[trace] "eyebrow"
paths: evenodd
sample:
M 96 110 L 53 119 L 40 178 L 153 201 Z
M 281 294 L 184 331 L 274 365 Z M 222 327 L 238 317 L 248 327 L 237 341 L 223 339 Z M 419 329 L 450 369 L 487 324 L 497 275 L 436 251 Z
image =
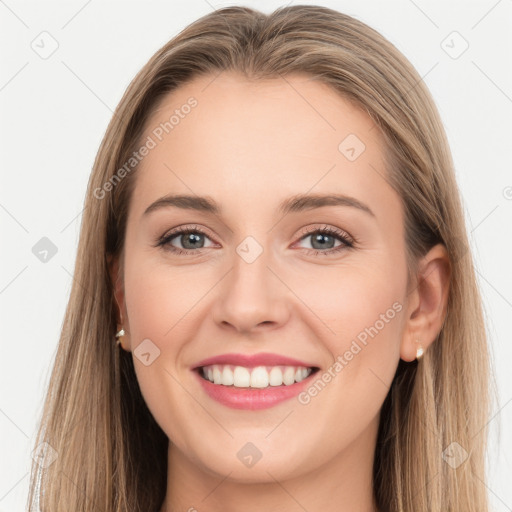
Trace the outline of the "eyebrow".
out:
M 367 205 L 352 197 L 339 194 L 331 194 L 325 195 L 315 194 L 311 195 L 299 194 L 286 199 L 279 206 L 277 211 L 284 215 L 289 213 L 300 212 L 328 206 L 344 206 L 356 208 L 374 217 L 376 216 Z M 143 215 L 144 216 L 159 209 L 167 207 L 174 207 L 199 211 L 216 215 L 220 215 L 222 211 L 221 207 L 210 197 L 190 195 L 168 195 L 159 199 L 146 208 Z

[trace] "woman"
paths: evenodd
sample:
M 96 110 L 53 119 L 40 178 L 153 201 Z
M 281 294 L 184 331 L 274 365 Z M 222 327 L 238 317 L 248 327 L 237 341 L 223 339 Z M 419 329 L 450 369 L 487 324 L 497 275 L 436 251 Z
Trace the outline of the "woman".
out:
M 151 58 L 127 89 L 104 136 L 89 183 L 72 290 L 37 442 L 43 451 L 33 468 L 30 504 L 39 499 L 41 510 L 173 511 L 178 510 L 476 511 L 487 511 L 484 464 L 488 410 L 488 357 L 482 311 L 449 147 L 435 104 L 416 71 L 398 50 L 373 29 L 348 16 L 323 7 L 299 6 L 279 9 L 268 16 L 249 8 L 231 7 L 215 11 L 190 25 Z

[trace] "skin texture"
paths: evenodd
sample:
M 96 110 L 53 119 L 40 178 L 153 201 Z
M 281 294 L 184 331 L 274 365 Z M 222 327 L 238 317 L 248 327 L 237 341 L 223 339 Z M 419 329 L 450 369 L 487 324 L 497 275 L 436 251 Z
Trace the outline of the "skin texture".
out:
M 133 360 L 141 391 L 154 417 L 170 439 L 167 497 L 162 510 L 235 511 L 374 511 L 371 474 L 380 412 L 400 358 L 410 362 L 415 358 L 418 338 L 426 351 L 443 325 L 448 289 L 449 267 L 444 246 L 436 246 L 419 262 L 418 281 L 407 285 L 403 211 L 400 198 L 385 180 L 382 139 L 370 118 L 327 86 L 302 75 L 252 83 L 236 73 L 225 73 L 199 78 L 168 95 L 147 123 L 145 137 L 192 96 L 199 102 L 142 160 L 129 212 L 124 253 L 124 271 L 115 292 L 124 329 L 123 348 L 133 352 L 142 341 L 149 338 L 161 354 L 147 367 L 134 355 Z M 307 405 L 295 398 L 259 411 L 231 409 L 207 397 L 190 369 L 203 358 L 230 352 L 245 353 L 272 352 L 304 360 L 326 372 L 365 328 L 372 326 L 396 304 L 401 308 L 366 344 Z M 346 194 L 369 206 L 375 216 L 349 206 L 331 206 L 283 215 L 276 210 L 281 201 L 295 194 Z M 168 206 L 143 215 L 149 205 L 169 193 L 208 196 L 223 208 L 220 215 Z M 179 226 L 198 227 L 206 232 L 193 254 L 177 255 L 156 244 L 157 239 Z M 314 254 L 344 244 L 336 238 L 320 249 L 304 229 L 335 227 L 356 240 L 353 246 L 331 254 Z M 367 146 L 357 159 L 350 161 L 337 147 L 350 134 L 354 134 Z M 254 238 L 264 251 L 249 264 L 235 250 L 248 235 Z M 261 459 L 251 467 L 245 467 L 236 454 L 249 441 L 261 452 Z M 181 249 L 186 237 L 176 236 L 171 245 Z M 117 259 L 112 266 L 113 275 L 118 278 L 119 266 Z

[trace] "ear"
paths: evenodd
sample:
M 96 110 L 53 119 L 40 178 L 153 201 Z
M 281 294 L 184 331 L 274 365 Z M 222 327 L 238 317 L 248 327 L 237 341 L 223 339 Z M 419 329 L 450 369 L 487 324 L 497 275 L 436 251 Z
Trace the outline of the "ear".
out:
M 119 328 L 123 328 L 126 334 L 121 338 L 122 346 L 126 351 L 129 347 L 129 333 L 125 303 L 124 284 L 122 273 L 122 269 L 120 264 L 119 257 L 115 257 L 112 255 L 107 255 L 107 259 L 110 277 L 113 288 L 114 299 L 117 306 L 116 311 L 117 325 L 118 323 Z
M 409 293 L 406 322 L 400 350 L 401 359 L 409 362 L 415 360 L 417 348 L 421 345 L 424 351 L 434 342 L 440 331 L 445 320 L 451 272 L 450 262 L 446 248 L 443 244 L 437 244 L 419 261 L 418 270 L 414 287 Z

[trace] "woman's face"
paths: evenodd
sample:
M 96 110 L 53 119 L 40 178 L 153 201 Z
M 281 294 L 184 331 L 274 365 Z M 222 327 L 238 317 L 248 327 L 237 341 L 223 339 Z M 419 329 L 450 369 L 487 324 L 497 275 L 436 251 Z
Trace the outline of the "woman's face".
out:
M 131 350 L 140 387 L 149 409 L 172 443 L 175 456 L 205 472 L 248 482 L 281 480 L 310 472 L 341 459 L 349 468 L 374 452 L 380 410 L 401 356 L 407 289 L 403 212 L 399 197 L 386 180 L 382 140 L 370 118 L 327 86 L 301 75 L 267 81 L 249 82 L 239 75 L 227 73 L 199 78 L 168 95 L 146 125 L 134 193 L 130 205 L 124 252 L 124 294 L 118 295 L 124 310 L 125 348 Z M 217 367 L 208 366 L 215 383 L 207 382 L 198 368 L 215 356 L 222 356 Z M 261 360 L 242 358 L 263 353 Z M 175 234 L 179 227 L 189 234 Z

